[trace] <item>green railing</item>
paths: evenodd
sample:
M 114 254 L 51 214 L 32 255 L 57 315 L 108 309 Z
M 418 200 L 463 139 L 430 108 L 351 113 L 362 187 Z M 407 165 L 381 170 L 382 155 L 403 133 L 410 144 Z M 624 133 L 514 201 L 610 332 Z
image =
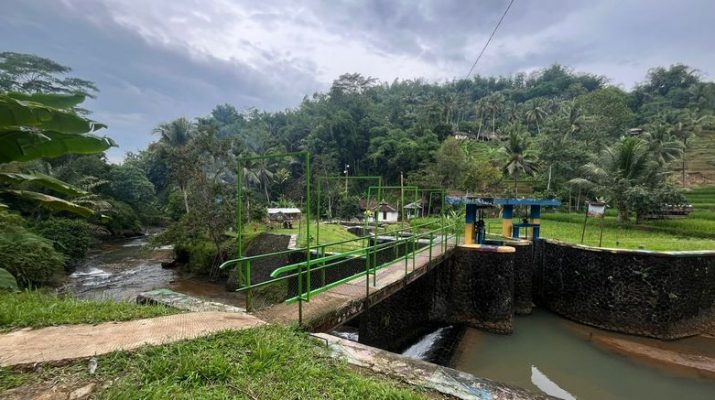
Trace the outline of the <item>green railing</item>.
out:
M 286 303 L 298 303 L 298 318 L 301 325 L 303 320 L 302 302 L 309 302 L 312 296 L 361 277 L 365 277 L 365 297 L 370 295 L 370 280 L 374 288 L 377 284 L 377 272 L 404 259 L 404 274 L 408 275 L 410 260 L 414 271 L 417 254 L 427 253 L 429 263 L 433 258 L 436 245 L 444 254 L 450 245 L 458 243 L 461 225 L 450 219 L 441 217 L 438 224 L 433 221 L 375 234 L 370 234 L 352 239 L 320 244 L 277 252 L 238 258 L 224 262 L 219 268 L 237 268 L 239 284 L 238 292 L 244 292 L 246 296 L 246 308 L 250 311 L 253 307 L 253 295 L 255 290 L 285 281 L 297 280 L 296 293 L 287 293 Z M 258 261 L 274 257 L 286 256 L 293 253 L 311 254 L 306 260 L 282 266 L 272 271 L 269 279 L 256 283 L 252 278 L 252 265 Z M 326 277 L 326 271 L 344 266 L 355 259 L 364 260 L 365 267 L 352 273 L 340 275 L 330 282 Z M 348 244 L 353 249 L 339 252 L 326 252 L 327 248 L 335 249 Z M 378 243 L 379 239 L 389 237 L 389 241 Z

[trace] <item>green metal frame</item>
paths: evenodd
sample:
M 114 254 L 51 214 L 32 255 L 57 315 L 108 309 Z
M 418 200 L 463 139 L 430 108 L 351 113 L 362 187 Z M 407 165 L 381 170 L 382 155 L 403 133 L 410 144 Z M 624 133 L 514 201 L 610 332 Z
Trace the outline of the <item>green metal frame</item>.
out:
M 373 250 L 380 250 L 403 245 L 411 245 L 411 251 L 407 251 L 407 247 L 404 255 L 397 257 L 379 265 L 368 266 L 367 273 L 361 272 L 320 287 L 316 289 L 309 289 L 312 295 L 314 295 L 358 277 L 364 275 L 369 283 L 369 274 L 403 259 L 407 265 L 409 259 L 412 259 L 413 271 L 416 263 L 415 256 L 419 253 L 429 250 L 429 260 L 431 261 L 436 234 L 442 237 L 440 245 L 443 252 L 449 246 L 446 242 L 453 231 L 454 224 L 448 224 L 443 218 L 439 227 L 430 229 L 428 227 L 432 226 L 434 222 L 426 222 L 413 227 L 413 235 L 390 242 L 321 257 L 310 261 L 315 265 L 319 265 L 318 269 L 324 269 L 335 266 L 348 260 L 349 256 L 367 256 Z M 250 286 L 240 288 L 236 291 L 248 291 L 287 279 L 300 276 L 309 261 L 304 261 L 297 263 L 286 265 L 278 268 L 271 273 L 272 279 Z M 288 250 L 225 261 L 219 268 L 223 269 L 228 266 L 243 263 L 249 265 L 253 261 L 278 255 L 287 254 L 298 251 L 312 250 L 321 246 L 312 246 L 304 249 Z M 370 235 L 321 245 L 325 246 L 348 242 L 360 241 L 371 238 Z M 416 244 L 419 239 L 429 237 L 429 245 L 423 248 L 417 249 Z M 295 296 L 285 301 L 288 302 L 303 301 L 305 296 Z M 415 233 L 416 228 L 428 228 L 427 231 Z M 456 230 L 455 243 L 459 241 L 459 230 Z M 399 229 L 385 234 L 397 233 L 403 231 Z M 338 260 L 334 264 L 329 262 Z M 299 319 L 303 315 L 299 313 Z M 405 273 L 409 273 L 406 268 Z
M 441 198 L 440 207 L 440 214 L 444 215 L 444 207 L 445 201 L 446 189 L 430 188 L 432 189 L 420 189 L 417 191 L 421 194 L 428 193 L 428 216 L 432 214 L 430 213 L 432 201 L 431 203 L 432 195 L 441 195 L 440 200 Z M 421 195 L 420 198 L 421 200 Z
M 243 234 L 242 211 L 243 198 L 242 193 L 242 166 L 245 162 L 254 160 L 291 157 L 304 157 L 305 165 L 306 201 L 306 242 L 310 245 L 310 224 L 311 204 L 310 195 L 311 191 L 310 184 L 311 177 L 310 170 L 310 153 L 306 151 L 297 152 L 275 153 L 246 157 L 242 157 L 237 159 L 237 233 L 237 258 L 242 259 L 242 238 Z M 299 320 L 302 321 L 302 271 L 299 271 L 298 288 L 299 298 Z M 308 292 L 310 292 L 310 263 L 311 259 L 310 246 L 308 245 L 306 249 L 307 280 Z M 246 270 L 243 275 L 239 272 L 239 279 L 243 278 L 244 282 L 239 283 L 246 283 L 249 288 L 251 287 L 250 266 L 250 262 L 246 264 Z M 248 290 L 246 296 L 246 308 L 250 310 L 252 307 L 252 291 Z
M 316 210 L 317 214 L 316 221 L 316 244 L 320 244 L 320 239 L 319 241 L 320 233 L 321 205 L 322 183 L 326 181 L 337 180 L 378 180 L 378 186 L 382 186 L 382 176 L 350 176 L 346 177 L 338 176 L 321 176 L 317 178 L 317 190 L 317 201 Z
M 368 189 L 368 196 L 366 202 L 366 207 L 369 207 L 372 189 L 377 188 L 377 196 L 376 201 L 377 203 L 381 202 L 382 194 L 382 189 L 400 189 L 401 193 L 401 199 L 400 201 L 402 209 L 399 215 L 404 214 L 404 199 L 405 191 L 414 191 L 415 195 L 415 201 L 416 201 L 419 188 L 416 186 L 399 186 L 381 186 L 377 187 L 371 186 Z M 377 214 L 373 215 L 374 225 L 374 242 L 373 246 L 369 246 L 369 248 L 373 248 L 377 243 L 379 226 Z M 373 250 L 371 255 L 373 259 L 373 264 L 377 264 L 377 249 Z M 373 268 L 373 286 L 376 286 L 376 270 Z M 400 219 L 401 228 L 400 231 L 404 231 L 404 217 Z M 369 224 L 369 218 L 366 218 L 365 225 L 365 230 L 367 233 L 367 228 Z M 366 269 L 369 269 L 369 261 L 370 255 L 366 259 Z M 369 294 L 369 284 L 367 284 L 366 290 Z

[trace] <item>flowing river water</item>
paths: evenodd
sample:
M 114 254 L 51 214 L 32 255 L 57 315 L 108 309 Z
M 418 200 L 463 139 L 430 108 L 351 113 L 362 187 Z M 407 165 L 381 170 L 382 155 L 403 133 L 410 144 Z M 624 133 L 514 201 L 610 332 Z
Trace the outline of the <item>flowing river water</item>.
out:
M 105 242 L 90 251 L 84 263 L 69 276 L 68 287 L 78 298 L 89 299 L 106 299 L 134 301 L 139 293 L 159 288 L 168 288 L 181 293 L 230 305 L 241 306 L 241 300 L 237 294 L 226 291 L 223 283 L 215 283 L 170 269 L 163 269 L 160 261 L 172 258 L 172 250 L 170 246 L 154 249 L 147 249 L 148 236 Z

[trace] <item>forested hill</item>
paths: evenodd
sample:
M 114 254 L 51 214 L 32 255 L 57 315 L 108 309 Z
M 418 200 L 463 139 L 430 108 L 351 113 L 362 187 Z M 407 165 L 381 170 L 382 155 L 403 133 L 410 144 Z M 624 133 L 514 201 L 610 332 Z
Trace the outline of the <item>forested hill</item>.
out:
M 340 175 L 348 164 L 350 175 L 382 175 L 388 182 L 397 183 L 401 172 L 409 177 L 408 181 L 423 186 L 440 187 L 473 192 L 506 190 L 501 183 L 503 169 L 511 155 L 498 150 L 511 133 L 521 133 L 526 158 L 534 161 L 533 168 L 524 170 L 518 180 L 528 180 L 535 191 L 547 189 L 557 194 L 566 190 L 565 183 L 580 175 L 579 169 L 602 148 L 612 144 L 631 128 L 643 128 L 649 131 L 663 131 L 658 140 L 687 140 L 685 136 L 696 135 L 706 128 L 698 118 L 715 110 L 715 83 L 703 81 L 695 71 L 684 65 L 652 69 L 642 83 L 629 92 L 608 84 L 606 77 L 574 72 L 558 64 L 538 72 L 507 77 L 484 77 L 433 84 L 422 80 L 399 80 L 386 84 L 357 74 L 345 74 L 335 81 L 329 91 L 308 97 L 295 109 L 273 113 L 254 111 L 241 113 L 232 105 L 220 105 L 209 115 L 188 128 L 215 132 L 217 138 L 237 139 L 234 148 L 237 152 L 257 153 L 308 150 L 314 155 L 315 171 L 322 175 Z M 461 140 L 462 155 L 453 153 L 455 145 L 445 141 L 456 134 Z M 264 173 L 263 179 L 268 185 L 262 191 L 270 192 L 281 187 Z M 265 172 L 276 173 L 289 165 L 274 165 Z M 475 144 L 486 139 L 487 145 Z

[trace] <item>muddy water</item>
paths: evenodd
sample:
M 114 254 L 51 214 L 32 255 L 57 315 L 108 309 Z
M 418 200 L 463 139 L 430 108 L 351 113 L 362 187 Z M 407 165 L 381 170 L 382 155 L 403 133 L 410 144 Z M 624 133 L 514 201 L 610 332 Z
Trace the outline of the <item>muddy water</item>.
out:
M 183 274 L 176 270 L 161 268 L 161 261 L 172 257 L 172 250 L 170 246 L 157 249 L 146 249 L 148 237 L 130 239 L 106 242 L 90 251 L 84 263 L 69 276 L 67 286 L 78 298 L 91 299 L 108 299 L 133 301 L 139 293 L 158 288 L 169 288 L 181 293 L 227 304 L 241 306 L 241 299 L 237 294 L 226 291 L 223 284 Z
M 515 318 L 513 335 L 494 335 L 471 329 L 465 332 L 449 366 L 472 374 L 546 393 L 564 399 L 715 399 L 715 379 L 708 379 L 695 372 L 616 353 L 594 339 L 595 337 L 624 338 L 630 341 L 684 354 L 695 354 L 712 357 L 715 352 L 715 340 L 702 337 L 691 338 L 673 342 L 665 342 L 615 334 L 577 324 L 547 312 L 537 310 L 532 316 Z

